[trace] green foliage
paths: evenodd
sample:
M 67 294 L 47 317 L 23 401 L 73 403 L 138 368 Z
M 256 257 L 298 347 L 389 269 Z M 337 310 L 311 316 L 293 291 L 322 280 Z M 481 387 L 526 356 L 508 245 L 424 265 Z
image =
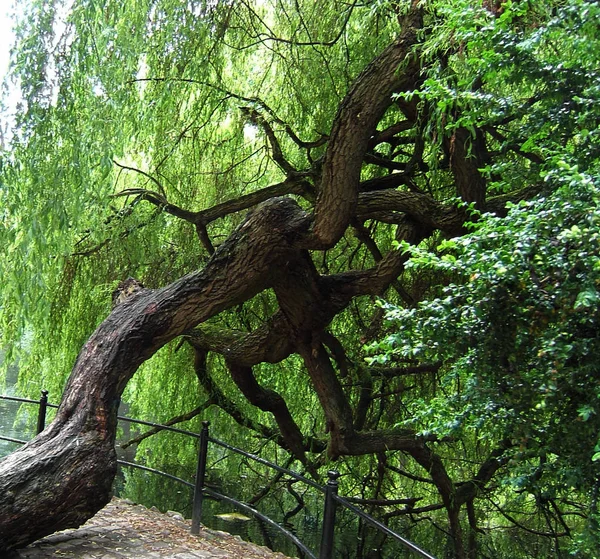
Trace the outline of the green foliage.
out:
M 406 309 L 383 303 L 396 332 L 371 348 L 380 354 L 371 359 L 376 362 L 401 361 L 442 362 L 437 394 L 412 400 L 401 424 L 415 426 L 425 435 L 509 442 L 510 448 L 503 454 L 509 461 L 503 475 L 504 487 L 519 493 L 524 491 L 545 499 L 563 498 L 575 490 L 588 505 L 590 515 L 581 550 L 598 545 L 598 532 L 593 529 L 596 501 L 583 496 L 596 492 L 600 454 L 600 345 L 600 187 L 597 174 L 580 171 L 568 153 L 556 154 L 547 164 L 543 179 L 552 193 L 511 207 L 505 219 L 487 214 L 480 217 L 470 235 L 441 242 L 435 254 L 419 248 L 410 249 L 410 270 L 432 270 L 444 276 L 451 274 L 455 281 L 442 288 L 438 296 Z M 587 169 L 597 171 L 597 160 L 591 160 Z
M 447 239 L 436 233 L 417 246 L 399 245 L 411 258 L 401 279 L 406 291 L 386 292 L 389 336 L 372 345 L 372 365 L 442 364 L 439 371 L 411 380 L 372 375 L 360 361 L 360 344 L 378 331 L 378 311 L 370 298 L 355 299 L 330 327 L 345 348 L 348 372 L 335 363 L 354 406 L 368 387 L 373 398 L 364 422 L 379 430 L 411 426 L 427 437 L 463 444 L 436 447 L 453 479 L 470 479 L 500 441 L 507 441 L 506 462 L 491 491 L 496 502 L 513 504 L 523 525 L 540 531 L 539 502 L 574 493 L 587 514 L 587 524 L 574 522 L 573 549 L 593 549 L 600 454 L 600 388 L 598 367 L 600 102 L 600 2 L 580 0 L 505 1 L 494 11 L 491 2 L 429 0 L 423 3 L 425 27 L 414 55 L 423 63 L 419 88 L 402 94 L 380 122 L 380 131 L 402 119 L 401 103 L 415 103 L 419 124 L 396 139 L 399 145 L 376 148 L 395 153 L 396 173 L 415 163 L 406 145 L 422 143 L 422 162 L 406 190 L 422 192 L 469 215 L 468 235 Z M 341 101 L 355 77 L 398 34 L 398 18 L 413 2 L 381 0 L 363 3 L 268 0 L 263 2 L 151 0 L 131 2 L 75 0 L 69 10 L 59 1 L 28 0 L 20 16 L 10 84 L 22 92 L 8 144 L 0 156 L 0 239 L 6 255 L 0 262 L 0 346 L 7 351 L 4 367 L 19 363 L 21 392 L 37 397 L 41 386 L 59 395 L 80 347 L 110 309 L 110 296 L 119 281 L 131 275 L 154 289 L 201 267 L 208 258 L 193 227 L 135 193 L 146 188 L 188 212 L 206 209 L 284 180 L 265 131 L 247 116 L 254 109 L 269 120 L 286 160 L 299 169 L 310 168 L 324 153 L 324 144 L 300 150 L 287 128 L 305 143 L 327 136 Z M 124 394 L 134 415 L 160 422 L 199 406 L 208 397 L 197 385 L 190 349 L 172 344 L 142 367 Z M 417 480 L 423 472 L 398 452 L 389 456 L 389 465 L 409 475 L 379 477 L 381 456 L 354 457 L 339 465 L 347 492 L 376 497 L 406 492 L 434 506 L 439 495 L 431 485 Z M 305 435 L 324 438 L 326 429 L 318 401 L 297 355 L 281 363 L 260 365 L 253 370 L 261 384 L 282 394 Z M 466 130 L 468 154 L 475 156 L 482 134 L 486 134 L 485 176 L 489 205 L 502 209 L 506 195 L 518 192 L 527 200 L 491 216 L 458 199 L 450 163 L 458 133 Z M 278 307 L 273 294 L 269 291 L 213 319 L 210 326 L 250 331 L 262 325 Z M 314 261 L 322 274 L 370 268 L 376 260 L 356 234 Z M 210 356 L 208 363 L 214 380 L 251 420 L 275 427 L 272 417 L 247 403 L 233 384 L 221 358 Z M 158 439 L 139 454 L 154 467 L 167 455 L 185 472 L 195 455 L 194 448 Z M 363 226 L 382 254 L 395 243 L 395 226 L 370 219 Z M 237 212 L 207 225 L 213 244 L 221 244 L 241 218 Z M 232 420 L 213 408 L 206 414 L 231 442 L 259 448 L 263 442 L 235 440 Z M 506 524 L 488 501 L 480 505 L 490 531 Z M 391 174 L 390 169 L 365 162 L 363 180 Z M 516 553 L 497 538 L 494 551 L 514 558 Z M 131 492 L 139 491 L 140 476 L 130 475 Z M 264 449 L 280 458 L 278 448 L 270 441 Z M 550 544 L 534 544 L 542 557 Z M 186 426 L 197 431 L 199 417 Z
M 441 254 L 428 253 L 420 249 L 413 250 L 409 267 L 419 269 L 426 267 L 446 274 L 451 271 L 464 280 L 459 284 L 452 283 L 443 288 L 440 297 L 424 302 L 412 309 L 387 308 L 389 318 L 402 325 L 401 330 L 376 347 L 387 351 L 379 360 L 384 361 L 394 356 L 403 359 L 420 359 L 430 361 L 457 361 L 447 372 L 458 377 L 477 371 L 485 372 L 484 386 L 467 383 L 457 402 L 472 401 L 473 396 L 492 389 L 497 397 L 500 386 L 512 403 L 504 407 L 515 409 L 523 408 L 546 409 L 547 405 L 565 405 L 565 394 L 550 377 L 568 369 L 571 389 L 579 385 L 583 395 L 595 403 L 596 394 L 591 394 L 584 381 L 594 371 L 593 356 L 596 339 L 598 288 L 600 284 L 598 188 L 591 178 L 568 166 L 553 175 L 551 180 L 561 180 L 566 184 L 547 197 L 513 206 L 507 218 L 485 215 L 478 221 L 475 233 L 440 244 Z M 485 411 L 485 400 L 481 400 L 482 408 L 476 410 L 475 416 L 497 417 L 495 408 Z M 596 412 L 588 410 L 581 419 L 588 420 Z M 578 383 L 572 383 L 578 373 L 583 375 Z M 513 399 L 523 396 L 519 407 Z M 531 418 L 523 418 L 528 426 Z
M 205 261 L 192 227 L 145 205 L 137 197 L 113 198 L 114 194 L 129 188 L 152 188 L 186 210 L 204 209 L 281 180 L 281 171 L 267 155 L 267 143 L 263 131 L 251 126 L 240 107 L 267 107 L 280 123 L 289 123 L 302 139 L 311 140 L 328 131 L 337 105 L 350 80 L 392 36 L 393 20 L 369 10 L 339 6 L 337 2 L 289 4 L 275 0 L 255 6 L 207 2 L 185 3 L 169 0 L 137 3 L 76 1 L 69 11 L 58 2 L 31 1 L 20 10 L 11 80 L 22 90 L 9 147 L 3 155 L 0 194 L 3 209 L 0 239 L 9 256 L 0 263 L 0 273 L 10 281 L 3 282 L 0 328 L 10 364 L 20 353 L 21 365 L 33 383 L 45 382 L 64 381 L 79 348 L 106 311 L 110 293 L 120 279 L 133 275 L 150 288 L 171 282 Z M 240 218 L 232 216 L 209 225 L 211 237 L 220 243 Z M 307 165 L 291 141 L 282 136 L 282 150 L 298 166 Z M 18 342 L 25 335 L 32 337 L 26 351 L 20 351 Z M 156 182 L 114 163 L 156 176 Z
M 437 56 L 442 45 L 449 45 L 447 64 L 425 78 L 422 88 L 412 93 L 430 105 L 433 117 L 430 132 L 440 138 L 460 126 L 472 131 L 502 123 L 496 148 L 508 156 L 485 169 L 491 194 L 531 186 L 540 194 L 531 201 L 510 205 L 507 217 L 472 212 L 469 235 L 439 241 L 436 246 L 398 246 L 411 257 L 406 267 L 412 276 L 434 275 L 444 280 L 430 287 L 428 298 L 409 308 L 383 302 L 391 334 L 370 346 L 370 363 L 391 366 L 401 363 L 441 363 L 436 386 L 404 400 L 405 407 L 396 419 L 399 426 L 413 426 L 426 436 L 459 441 L 471 449 L 501 442 L 506 446 L 495 498 L 519 511 L 517 521 L 532 528 L 520 496 L 529 495 L 540 511 L 550 501 L 573 498 L 586 510 L 587 522 L 578 523 L 569 546 L 576 556 L 593 557 L 598 547 L 597 498 L 600 455 L 600 335 L 600 226 L 600 141 L 599 136 L 600 76 L 598 69 L 600 3 L 574 1 L 563 3 L 506 2 L 499 18 L 469 2 L 440 9 L 444 16 L 436 44 L 430 43 L 431 56 Z M 510 156 L 513 149 L 527 157 Z M 450 45 L 460 45 L 459 54 Z
M 573 167 L 563 163 L 545 177 L 559 186 L 550 196 L 513 206 L 505 219 L 485 214 L 470 235 L 442 243 L 438 255 L 415 249 L 409 265 L 416 269 L 430 268 L 446 276 L 451 270 L 462 281 L 448 284 L 436 298 L 424 301 L 414 308 L 403 309 L 383 304 L 396 332 L 371 349 L 381 354 L 371 359 L 377 362 L 442 362 L 437 393 L 408 401 L 401 425 L 416 427 L 423 435 L 483 441 L 508 441 L 510 447 L 503 453 L 508 465 L 503 471 L 501 487 L 545 499 L 567 498 L 575 492 L 587 505 L 590 516 L 581 549 L 597 546 L 598 534 L 594 522 L 596 501 L 585 496 L 596 492 L 600 454 L 600 339 L 598 335 L 600 324 L 600 183 Z

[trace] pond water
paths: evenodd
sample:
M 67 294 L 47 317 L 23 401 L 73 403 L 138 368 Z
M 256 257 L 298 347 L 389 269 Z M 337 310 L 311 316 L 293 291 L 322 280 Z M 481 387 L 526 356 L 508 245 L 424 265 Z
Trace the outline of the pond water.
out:
M 256 508 L 297 535 L 300 540 L 318 556 L 323 506 L 323 495 L 312 488 L 308 488 L 284 479 L 277 483 L 267 496 L 261 499 Z M 145 471 L 124 467 L 119 470 L 114 487 L 115 494 L 148 506 L 155 506 L 162 511 L 173 510 L 181 513 L 187 518 L 191 517 L 192 490 L 181 484 Z M 396 543 L 384 538 L 372 528 L 366 526 L 351 514 L 338 510 L 334 558 L 339 559 L 398 559 L 415 557 Z M 255 518 L 247 519 L 222 515 L 238 512 L 229 504 L 205 498 L 203 509 L 202 523 L 210 528 L 240 535 L 244 539 L 263 545 L 292 557 L 302 557 L 294 544 L 285 538 L 274 528 Z M 236 463 L 233 476 L 231 467 L 222 467 L 227 455 L 211 459 L 209 450 L 209 467 L 207 473 L 207 482 L 215 491 L 246 502 L 258 493 L 270 480 L 261 478 L 261 474 L 250 464 L 243 461 Z M 0 433 L 5 436 L 26 440 L 34 436 L 33 427 L 38 407 L 4 400 L 0 400 Z M 0 440 L 0 459 L 18 448 L 18 444 Z M 132 450 L 124 451 L 118 449 L 119 458 L 133 462 L 135 454 Z M 13 395 L 15 378 L 8 377 L 4 395 Z M 178 472 L 171 472 L 191 480 L 194 474 L 182 475 Z M 418 535 L 405 533 L 405 537 L 411 538 Z
M 29 408 L 23 407 L 17 402 L 5 401 L 0 401 L 0 433 L 4 436 L 24 440 L 30 439 L 35 433 L 31 427 L 32 423 L 32 414 L 37 413 L 37 410 Z M 11 396 L 15 396 L 15 385 L 17 372 L 13 369 L 9 369 L 6 379 L 6 387 L 1 394 Z M 0 458 L 1 458 L 17 449 L 20 445 L 12 442 L 0 440 Z

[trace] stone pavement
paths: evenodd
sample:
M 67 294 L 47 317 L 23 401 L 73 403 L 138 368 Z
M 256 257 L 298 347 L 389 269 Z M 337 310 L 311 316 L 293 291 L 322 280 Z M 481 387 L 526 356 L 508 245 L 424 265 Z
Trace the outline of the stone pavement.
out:
M 201 527 L 199 536 L 190 535 L 190 523 L 176 513 L 163 514 L 158 511 L 115 498 L 99 513 L 78 529 L 66 530 L 44 538 L 27 547 L 0 559 L 44 559 L 48 558 L 77 559 L 244 559 L 288 559 L 283 555 L 253 544 L 242 541 L 239 537 Z

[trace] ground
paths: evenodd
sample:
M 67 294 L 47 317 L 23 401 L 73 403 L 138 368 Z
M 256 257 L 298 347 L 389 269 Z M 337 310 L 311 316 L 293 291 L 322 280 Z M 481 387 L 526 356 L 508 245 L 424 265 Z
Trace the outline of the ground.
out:
M 288 559 L 283 555 L 253 544 L 242 541 L 239 537 L 202 527 L 199 536 L 190 534 L 190 521 L 176 514 L 164 514 L 126 500 L 114 498 L 107 506 L 79 529 L 62 531 L 42 539 L 27 547 L 13 553 L 8 559 L 40 559 L 45 558 L 80 559 L 225 559 Z

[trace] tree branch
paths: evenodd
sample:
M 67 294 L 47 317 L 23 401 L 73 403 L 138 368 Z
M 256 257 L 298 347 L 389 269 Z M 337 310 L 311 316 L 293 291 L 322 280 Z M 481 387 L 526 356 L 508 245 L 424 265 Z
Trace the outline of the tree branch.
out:
M 290 164 L 284 156 L 279 142 L 272 127 L 260 113 L 254 109 L 247 107 L 242 107 L 242 111 L 246 114 L 252 123 L 262 128 L 266 135 L 270 145 L 273 159 L 288 177 L 295 175 L 298 171 Z
M 113 159 L 113 163 L 118 167 L 124 170 L 127 170 L 135 172 L 145 177 L 155 184 L 158 188 L 161 194 L 160 195 L 164 197 L 165 196 L 165 192 L 164 188 L 160 182 L 154 177 L 148 173 L 140 169 L 133 167 L 124 165 L 120 163 Z
M 188 421 L 203 412 L 216 402 L 209 399 L 193 410 L 184 414 L 174 417 L 165 422 L 163 425 L 154 427 L 139 435 L 121 444 L 120 448 L 125 449 L 132 445 L 138 444 L 151 436 L 163 431 L 165 426 L 172 426 L 183 422 Z
M 334 245 L 343 234 L 354 214 L 357 202 L 362 162 L 371 137 L 375 134 L 377 125 L 392 101 L 392 94 L 402 90 L 414 89 L 418 79 L 419 62 L 417 57 L 409 57 L 409 52 L 417 40 L 417 29 L 423 24 L 419 9 L 412 9 L 403 22 L 403 30 L 397 41 L 389 47 L 368 66 L 355 81 L 341 105 L 334 122 L 324 161 L 319 195 L 316 204 L 314 225 L 307 247 L 315 249 L 325 249 Z M 397 70 L 403 64 L 402 71 Z
M 239 366 L 229 361 L 227 365 L 233 380 L 249 402 L 263 411 L 271 413 L 277 423 L 286 446 L 293 455 L 306 467 L 312 469 L 305 456 L 305 447 L 302 434 L 291 414 L 283 397 L 273 389 L 265 389 L 259 384 L 254 375 L 251 367 Z M 317 476 L 313 469 L 312 473 Z

